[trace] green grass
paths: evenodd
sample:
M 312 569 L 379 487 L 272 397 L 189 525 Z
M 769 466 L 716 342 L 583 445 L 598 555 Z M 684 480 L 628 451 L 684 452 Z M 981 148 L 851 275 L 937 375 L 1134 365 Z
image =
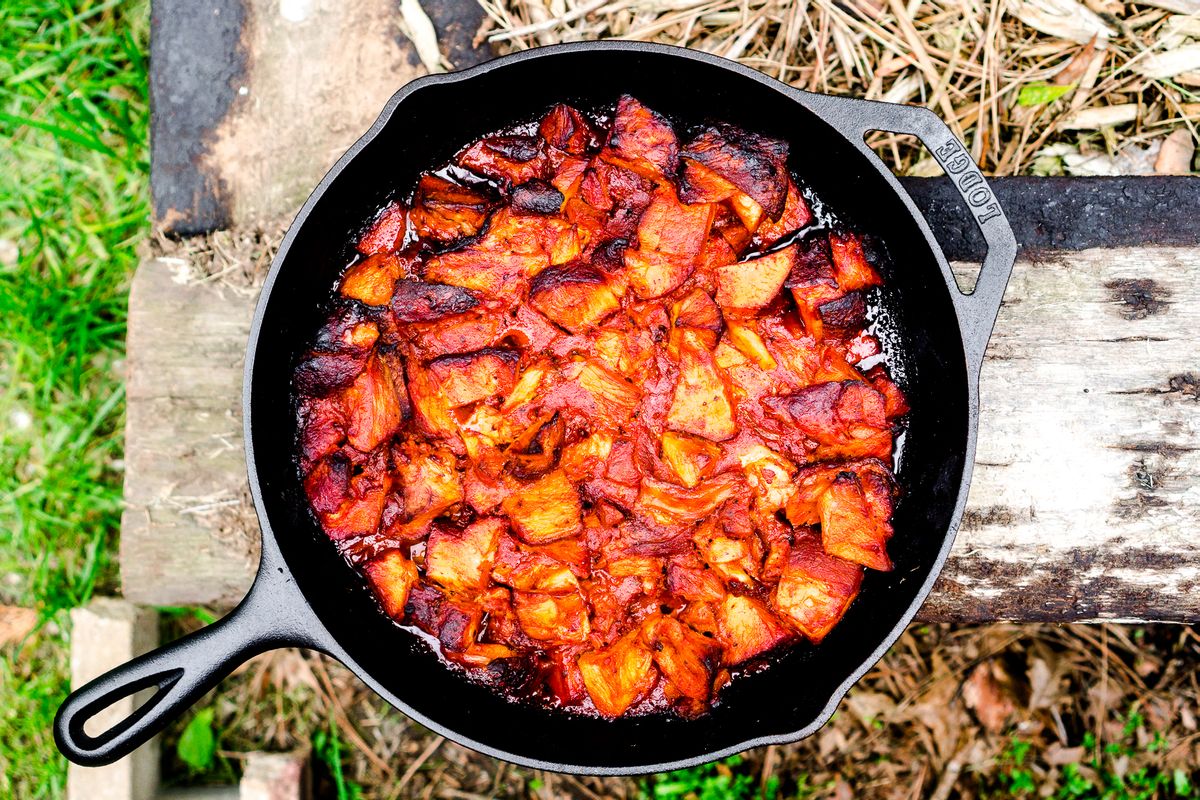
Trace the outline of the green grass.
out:
M 1155 731 L 1152 736 L 1141 736 L 1149 741 L 1139 746 L 1139 734 L 1144 733 L 1145 719 L 1135 710 L 1126 715 L 1120 740 L 1098 747 L 1094 735 L 1089 732 L 1082 736 L 1080 744 L 1088 756 L 1082 763 L 1065 763 L 1056 774 L 1048 775 L 1033 769 L 1030 743 L 1014 737 L 1000 760 L 1001 769 L 997 777 L 998 786 L 990 791 L 984 790 L 984 796 L 1022 798 L 1047 797 L 1053 800 L 1154 800 L 1158 798 L 1194 798 L 1200 795 L 1193 783 L 1194 776 L 1184 769 L 1167 767 L 1159 763 L 1159 756 L 1168 749 L 1168 742 L 1161 732 Z
M 43 625 L 24 646 L 7 646 L 0 661 L 0 797 L 50 798 L 63 794 L 65 763 L 53 747 L 49 722 L 67 687 L 66 609 L 87 601 L 95 591 L 115 588 L 114 548 L 120 508 L 123 383 L 121 378 L 127 285 L 137 260 L 137 247 L 148 231 L 147 76 L 148 3 L 5 0 L 0 11 L 0 181 L 0 464 L 0 602 L 37 608 Z

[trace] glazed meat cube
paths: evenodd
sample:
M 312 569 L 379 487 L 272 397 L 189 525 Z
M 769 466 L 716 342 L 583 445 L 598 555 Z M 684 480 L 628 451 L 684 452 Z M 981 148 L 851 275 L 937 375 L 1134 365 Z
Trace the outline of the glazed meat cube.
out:
M 865 297 L 861 291 L 852 291 L 838 298 L 821 303 L 816 310 L 825 329 L 848 330 L 861 328 L 865 324 L 867 310 Z
M 391 354 L 377 353 L 369 359 L 364 370 L 342 394 L 342 404 L 348 411 L 346 418 L 346 437 L 351 445 L 362 452 L 369 452 L 391 437 L 398 429 L 403 419 L 409 411 L 408 398 L 404 391 L 403 366 L 398 357 Z
M 313 348 L 297 366 L 294 377 L 297 389 L 307 396 L 323 396 L 349 385 L 362 372 L 379 337 L 379 329 L 375 322 L 364 319 L 364 313 L 360 307 L 342 307 L 319 331 Z
M 584 685 L 597 710 L 603 715 L 609 717 L 618 717 L 635 703 L 649 693 L 657 679 L 651 651 L 642 640 L 641 631 L 636 629 L 626 634 L 605 648 L 584 653 L 578 657 L 578 665 Z
M 306 398 L 301 402 L 299 413 L 301 458 L 303 470 L 307 472 L 311 465 L 335 452 L 345 439 L 345 411 L 339 396 L 325 398 L 313 397 Z
M 790 637 L 789 632 L 775 616 L 760 602 L 750 597 L 728 595 L 717 610 L 717 621 L 721 638 L 725 645 L 724 660 L 727 665 L 734 666 L 770 650 L 787 641 Z
M 712 692 L 713 674 L 721 662 L 721 649 L 718 643 L 693 630 L 673 617 L 663 615 L 649 625 L 649 637 L 655 665 L 677 695 L 707 702 Z
M 795 424 L 797 430 L 812 442 L 812 451 L 819 458 L 859 458 L 864 457 L 887 458 L 891 455 L 892 441 L 883 395 L 862 381 L 843 381 L 814 385 L 791 395 L 765 398 L 762 403 L 780 418 Z
M 544 544 L 568 537 L 575 536 L 582 532 L 581 516 L 582 508 L 578 492 L 562 471 L 554 471 L 523 487 L 507 498 L 501 506 L 509 517 L 518 536 L 527 543 L 535 545 Z
M 677 431 L 694 434 L 715 441 L 722 441 L 733 436 L 736 431 L 728 386 L 716 366 L 711 353 L 700 344 L 690 332 L 686 332 L 680 347 L 679 379 L 676 385 L 667 419 L 668 427 Z
M 818 539 L 810 534 L 797 535 L 773 597 L 773 604 L 782 617 L 813 643 L 819 643 L 840 620 L 859 591 L 863 570 L 861 566 L 826 553 Z
M 710 474 L 722 452 L 720 447 L 704 439 L 672 432 L 665 432 L 661 440 L 662 456 L 685 487 L 694 488 L 706 477 Z
M 722 319 L 720 310 L 709 294 L 700 289 L 694 289 L 673 305 L 671 315 L 673 324 L 680 327 L 687 327 L 719 333 L 722 327 Z
M 693 489 L 684 489 L 674 484 L 656 480 L 650 477 L 643 478 L 635 510 L 648 515 L 662 525 L 690 524 L 706 518 L 738 490 L 738 481 L 735 475 L 724 473 L 711 478 Z
M 795 465 L 777 453 L 760 444 L 755 444 L 738 452 L 738 459 L 745 472 L 747 483 L 766 507 L 775 510 L 782 509 L 795 491 L 793 480 L 797 470 Z
M 508 449 L 506 466 L 509 472 L 518 478 L 527 479 L 538 477 L 548 472 L 558 464 L 565 432 L 565 424 L 558 412 L 536 418 L 525 430 L 516 437 Z
M 342 296 L 373 306 L 386 306 L 392 298 L 395 283 L 405 273 L 405 262 L 393 253 L 384 252 L 374 254 L 349 268 L 343 277 L 341 288 Z
M 590 159 L 579 157 L 568 156 L 562 157 L 550 179 L 550 183 L 562 196 L 562 204 L 560 208 L 565 212 L 567 202 L 575 198 L 580 189 L 585 175 L 591 163 Z
M 431 437 L 449 441 L 456 450 L 461 450 L 461 440 L 457 423 L 452 416 L 447 402 L 438 390 L 435 382 L 427 370 L 418 366 L 416 358 L 410 356 L 406 361 L 406 372 L 408 392 L 412 405 L 414 419 L 423 433 Z
M 820 523 L 819 500 L 832 484 L 839 473 L 847 472 L 861 474 L 872 473 L 881 477 L 887 482 L 890 471 L 883 461 L 874 458 L 861 460 L 833 463 L 820 463 L 807 466 L 799 470 L 794 481 L 795 491 L 786 503 L 786 517 L 793 526 L 814 526 Z
M 426 543 L 425 566 L 427 576 L 451 591 L 481 591 L 487 586 L 500 536 L 508 528 L 503 520 L 495 518 L 484 518 L 461 530 L 438 527 L 431 533 Z
M 640 399 L 640 394 L 630 379 L 626 379 L 593 360 L 574 365 L 563 372 L 565 377 L 578 383 L 592 400 L 594 404 L 592 411 L 608 420 L 615 422 L 630 416 Z
M 482 622 L 483 608 L 477 603 L 465 600 L 446 598 L 439 589 L 421 583 L 410 591 L 406 612 L 409 619 L 420 628 L 437 637 L 442 649 L 449 655 L 467 652 L 476 645 Z
M 812 221 L 812 212 L 794 182 L 789 177 L 786 199 L 783 212 L 778 220 L 768 219 L 762 222 L 755 232 L 754 242 L 761 248 L 766 248 L 804 228 Z
M 728 341 L 733 347 L 763 370 L 773 370 L 778 364 L 762 338 L 752 325 L 741 322 L 730 322 L 728 326 Z
M 407 222 L 407 211 L 403 205 L 393 202 L 383 209 L 360 239 L 356 247 L 360 253 L 369 256 L 399 249 L 405 237 Z
M 674 174 L 678 168 L 679 154 L 678 140 L 670 124 L 664 117 L 649 109 L 629 95 L 624 95 L 618 101 L 613 119 L 612 127 L 607 144 L 606 157 L 640 173 L 653 177 Z
M 888 419 L 892 420 L 907 413 L 910 409 L 901 389 L 888 375 L 883 365 L 877 365 L 867 372 L 866 376 L 872 386 L 885 397 L 885 413 Z
M 690 206 L 680 203 L 673 190 L 664 184 L 656 190 L 639 223 L 637 233 L 639 248 L 626 253 L 625 262 L 629 273 L 630 287 L 641 297 L 647 299 L 661 296 L 678 287 L 691 273 L 704 246 L 714 218 L 714 207 L 707 204 Z
M 414 198 L 414 204 L 410 216 L 415 231 L 418 237 L 444 243 L 476 235 L 482 228 L 487 217 L 490 204 L 482 193 L 435 175 L 426 174 L 420 179 Z
M 315 497 L 325 511 L 314 509 L 327 535 L 336 542 L 350 537 L 374 534 L 378 529 L 392 481 L 381 459 L 375 458 L 365 464 L 361 472 L 347 479 L 338 472 L 351 467 L 330 459 L 317 466 L 309 475 L 305 483 L 306 494 L 311 498 Z M 341 503 L 336 503 L 336 493 L 342 493 Z
M 412 279 L 395 282 L 389 308 L 392 318 L 398 323 L 429 322 L 470 311 L 479 304 L 473 293 L 461 287 L 432 283 Z
M 784 211 L 789 179 L 787 169 L 788 147 L 786 142 L 746 131 L 728 124 L 716 124 L 708 127 L 682 151 L 682 155 L 703 165 L 727 180 L 756 201 L 771 219 L 779 219 Z
M 451 452 L 445 449 L 406 447 L 398 451 L 396 468 L 403 491 L 405 510 L 411 521 L 410 528 L 421 528 L 464 499 L 461 476 L 456 469 L 456 460 Z
M 440 356 L 461 354 L 488 349 L 503 338 L 506 320 L 489 308 L 480 308 L 475 310 L 427 323 L 413 323 L 406 327 L 407 336 L 424 360 L 436 358 Z
M 553 557 L 541 549 L 528 547 L 509 536 L 502 536 L 499 541 L 496 557 L 491 576 L 495 581 L 521 591 L 549 594 L 561 594 L 579 590 L 579 582 L 570 565 Z
M 868 472 L 864 473 L 840 472 L 818 502 L 820 512 L 822 541 L 826 552 L 875 570 L 888 571 L 893 567 L 887 554 L 886 545 L 892 534 L 890 519 L 892 509 L 890 488 L 881 476 Z
M 473 352 L 441 356 L 430 362 L 428 370 L 437 391 L 441 393 L 450 408 L 456 408 L 478 402 L 490 397 L 507 395 L 515 385 L 519 354 L 510 350 L 490 349 Z
M 717 282 L 717 302 L 724 310 L 741 311 L 754 311 L 767 305 L 776 297 L 793 268 L 796 246 L 792 245 L 781 250 L 750 260 L 721 267 L 716 270 Z
M 578 334 L 593 327 L 619 307 L 619 301 L 599 271 L 587 265 L 575 264 L 547 268 L 537 275 L 530 284 L 530 303 L 557 324 L 571 332 Z
M 492 215 L 487 230 L 477 241 L 463 248 L 433 256 L 426 264 L 425 278 L 474 290 L 497 297 L 520 291 L 527 279 L 548 266 L 572 261 L 581 253 L 583 242 L 575 225 L 564 219 L 518 214 L 509 209 L 501 209 Z
M 833 263 L 836 270 L 838 286 L 844 291 L 848 292 L 882 284 L 882 279 L 872 266 L 867 261 L 860 238 L 855 233 L 841 232 L 830 235 L 829 240 Z
M 791 290 L 806 329 L 815 336 L 821 337 L 823 329 L 819 308 L 823 304 L 837 299 L 842 293 L 838 285 L 829 238 L 823 234 L 805 236 L 798 241 L 794 265 L 784 285 Z
M 578 110 L 564 104 L 558 104 L 549 111 L 539 124 L 539 133 L 548 144 L 566 153 L 577 156 L 582 155 L 599 147 L 600 137 L 591 124 Z
M 564 594 L 531 593 L 518 591 L 513 594 L 513 604 L 522 629 L 530 638 L 558 644 L 578 644 L 586 641 L 589 633 L 588 609 L 581 594 L 577 591 Z
M 723 578 L 692 553 L 672 558 L 667 567 L 666 588 L 671 594 L 693 603 L 722 603 L 727 593 Z
M 457 157 L 459 165 L 490 178 L 512 185 L 524 183 L 532 179 L 544 177 L 548 167 L 548 162 L 538 137 L 520 135 L 486 137 L 468 148 Z
M 565 214 L 569 220 L 591 230 L 595 239 L 615 239 L 628 237 L 636 231 L 639 219 L 650 203 L 653 182 L 629 169 L 600 160 L 594 160 L 584 175 L 579 186 L 578 203 L 568 204 Z
M 317 462 L 305 477 L 305 486 L 306 494 L 314 511 L 319 515 L 328 514 L 337 511 L 348 496 L 351 464 L 343 455 Z
M 690 158 L 682 158 L 681 163 L 681 171 L 679 179 L 679 196 L 682 201 L 689 204 L 702 203 L 718 203 L 726 200 L 739 193 L 738 187 L 699 162 Z
M 363 565 L 363 570 L 377 598 L 388 616 L 397 621 L 403 621 L 410 591 L 418 582 L 417 566 L 398 550 L 389 550 Z
M 579 645 L 552 648 L 547 652 L 546 686 L 555 700 L 562 705 L 570 706 L 577 705 L 585 699 L 587 692 L 577 663 L 577 659 L 582 649 Z

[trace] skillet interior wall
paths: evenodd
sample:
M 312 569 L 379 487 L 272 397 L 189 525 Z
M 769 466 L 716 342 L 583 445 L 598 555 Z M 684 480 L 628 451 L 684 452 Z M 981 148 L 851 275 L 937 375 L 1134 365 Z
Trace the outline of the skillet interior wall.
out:
M 862 154 L 788 94 L 721 67 L 674 55 L 608 51 L 574 51 L 512 63 L 471 77 L 422 87 L 404 100 L 386 126 L 333 181 L 311 211 L 286 254 L 264 318 L 252 382 L 252 444 L 268 520 L 263 532 L 275 536 L 301 591 L 360 671 L 374 678 L 386 695 L 473 742 L 530 759 L 598 768 L 656 764 L 702 756 L 756 737 L 794 733 L 814 720 L 838 687 L 891 632 L 933 567 L 953 511 L 963 467 L 968 425 L 968 395 L 961 341 L 947 289 L 927 243 L 901 201 Z M 628 91 L 653 108 L 688 123 L 717 118 L 790 141 L 792 168 L 847 221 L 883 238 L 894 260 L 887 300 L 909 378 L 905 387 L 913 407 L 901 477 L 906 492 L 895 517 L 897 534 L 890 549 L 898 567 L 890 575 L 871 573 L 854 608 L 820 648 L 799 647 L 778 659 L 773 668 L 733 683 L 710 715 L 691 721 L 655 716 L 607 722 L 510 702 L 450 671 L 415 638 L 394 628 L 312 521 L 296 473 L 290 379 L 299 352 L 311 341 L 340 268 L 350 261 L 352 235 L 383 201 L 409 190 L 420 171 L 448 160 L 460 147 L 488 131 L 534 116 L 556 101 L 574 101 L 596 109 Z

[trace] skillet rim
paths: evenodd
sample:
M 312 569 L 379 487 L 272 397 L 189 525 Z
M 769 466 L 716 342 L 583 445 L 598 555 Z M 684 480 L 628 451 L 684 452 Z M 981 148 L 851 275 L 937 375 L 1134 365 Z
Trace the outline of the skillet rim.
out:
M 792 743 L 810 736 L 827 723 L 851 687 L 884 656 L 916 615 L 942 571 L 959 528 L 971 482 L 976 448 L 978 419 L 978 374 L 985 338 L 974 358 L 969 334 L 979 334 L 964 310 L 963 299 L 949 266 L 925 218 L 894 175 L 868 148 L 828 118 L 828 110 L 821 105 L 845 102 L 889 108 L 893 105 L 801 91 L 741 64 L 717 56 L 677 46 L 618 40 L 602 40 L 549 45 L 504 56 L 461 71 L 426 75 L 407 83 L 387 101 L 373 125 L 338 159 L 313 190 L 293 220 L 274 257 L 255 308 L 246 349 L 242 402 L 243 426 L 249 486 L 262 532 L 261 562 L 254 582 L 244 602 L 250 605 L 261 584 L 277 584 L 283 577 L 293 602 L 301 602 L 311 621 L 306 644 L 339 660 L 383 699 L 412 719 L 452 741 L 489 756 L 533 769 L 603 776 L 636 775 L 670 771 L 706 763 L 761 746 Z M 293 578 L 280 547 L 263 499 L 254 450 L 252 397 L 254 368 L 265 314 L 289 251 L 316 205 L 349 164 L 390 124 L 396 111 L 407 97 L 426 88 L 458 83 L 516 63 L 586 51 L 645 53 L 694 60 L 754 81 L 781 94 L 815 114 L 863 154 L 901 200 L 927 242 L 953 300 L 966 364 L 967 416 L 963 469 L 955 504 L 944 537 L 931 568 L 906 609 L 886 636 L 832 692 L 820 712 L 797 731 L 753 736 L 733 745 L 691 757 L 665 762 L 612 767 L 551 762 L 524 756 L 473 740 L 418 712 L 387 688 L 348 654 L 336 635 L 322 622 Z

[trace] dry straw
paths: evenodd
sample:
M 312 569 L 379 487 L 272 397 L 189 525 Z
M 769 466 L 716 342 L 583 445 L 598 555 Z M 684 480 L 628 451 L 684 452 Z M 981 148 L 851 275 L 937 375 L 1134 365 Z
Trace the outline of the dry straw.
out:
M 1200 95 L 1200 0 L 1154 0 L 1132 3 L 1098 0 L 808 0 L 480 0 L 488 16 L 479 35 L 506 52 L 563 41 L 617 38 L 683 45 L 732 58 L 799 88 L 929 106 L 940 114 L 966 143 L 985 171 L 1000 175 L 1061 168 L 1064 162 L 1053 153 L 1074 152 L 1088 157 L 1114 158 L 1122 148 L 1144 146 L 1182 128 L 1195 137 Z M 936 167 L 909 138 L 877 133 L 871 142 L 904 173 L 936 173 Z

